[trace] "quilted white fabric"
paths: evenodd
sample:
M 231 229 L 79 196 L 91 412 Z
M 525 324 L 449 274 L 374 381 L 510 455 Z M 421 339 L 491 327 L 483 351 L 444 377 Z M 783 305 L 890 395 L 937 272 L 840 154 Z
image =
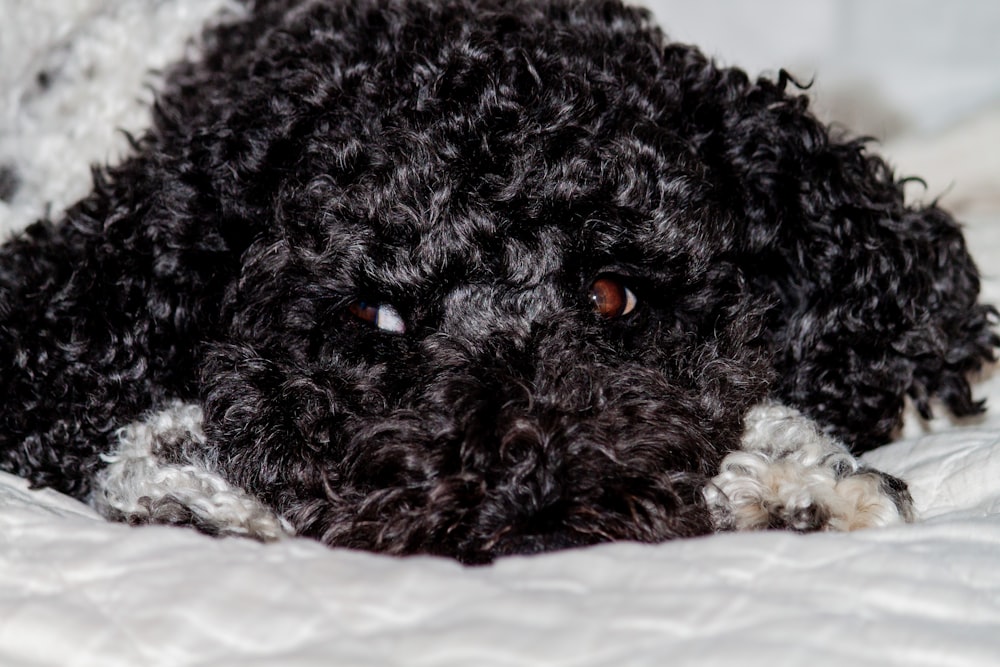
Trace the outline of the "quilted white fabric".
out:
M 616 544 L 533 557 L 508 558 L 490 567 L 468 568 L 436 558 L 399 559 L 325 548 L 304 539 L 264 545 L 236 539 L 216 540 L 180 528 L 136 528 L 104 523 L 84 506 L 52 492 L 29 492 L 17 478 L 0 475 L 0 664 L 12 667 L 300 665 L 414 666 L 523 665 L 995 665 L 1000 658 L 1000 474 L 999 423 L 994 419 L 982 425 L 895 443 L 872 456 L 880 465 L 911 480 L 918 505 L 927 518 L 917 525 L 844 534 L 736 533 L 659 545 Z
M 0 667 L 231 666 L 273 665 L 404 666 L 788 665 L 956 665 L 1000 665 L 1000 375 L 993 374 L 978 388 L 995 412 L 966 424 L 909 422 L 903 439 L 868 455 L 872 463 L 909 480 L 922 518 L 919 524 L 847 534 L 731 534 L 658 545 L 617 544 L 532 557 L 507 558 L 489 567 L 467 568 L 436 558 L 399 559 L 325 548 L 310 541 L 293 539 L 266 546 L 236 539 L 216 540 L 180 528 L 135 528 L 105 523 L 84 505 L 49 491 L 29 491 L 21 480 L 0 473 Z M 144 25 L 137 11 L 169 21 L 186 21 L 183 31 L 140 30 L 143 49 L 128 48 L 128 59 L 180 54 L 184 39 L 221 0 L 73 0 L 58 17 L 33 0 L 0 0 L 0 59 L 5 95 L 0 123 L 0 157 L 28 155 L 51 139 L 54 111 L 8 93 L 27 90 L 34 73 L 27 59 L 11 60 L 29 37 L 69 44 L 67 35 L 86 33 L 97 70 L 123 56 L 96 43 L 119 44 L 100 31 L 121 31 L 110 18 L 125 16 L 124 26 Z M 111 141 L 94 145 L 56 142 L 74 153 L 29 160 L 26 173 L 36 200 L 0 208 L 0 223 L 15 228 L 44 201 L 64 201 L 80 183 L 61 189 L 37 176 L 64 163 L 105 159 Z M 1000 210 L 981 210 L 971 219 L 968 238 L 986 276 L 985 298 L 1000 303 Z M 122 123 L 142 123 L 138 92 L 133 107 L 115 112 Z M 73 119 L 80 132 L 101 125 L 85 104 L 85 117 Z M 975 172 L 975 151 L 955 166 Z M 1000 183 L 1000 173 L 979 171 L 983 182 Z

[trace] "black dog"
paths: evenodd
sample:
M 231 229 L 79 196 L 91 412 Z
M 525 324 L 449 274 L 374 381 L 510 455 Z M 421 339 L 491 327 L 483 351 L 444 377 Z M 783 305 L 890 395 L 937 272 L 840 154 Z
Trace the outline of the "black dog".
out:
M 940 208 L 905 205 L 901 184 L 861 140 L 838 138 L 812 116 L 787 76 L 752 81 L 740 70 L 719 68 L 692 47 L 667 42 L 645 13 L 611 2 L 500 0 L 261 0 L 244 19 L 211 31 L 203 57 L 174 68 L 156 106 L 154 123 L 122 165 L 97 171 L 93 190 L 58 222 L 39 221 L 0 250 L 0 468 L 103 506 L 107 514 L 133 521 L 192 522 L 207 530 L 233 533 L 178 491 L 138 492 L 129 507 L 111 497 L 108 468 L 129 459 L 122 443 L 146 439 L 146 465 L 217 480 L 208 494 L 248 492 L 297 532 L 337 545 L 397 553 L 430 552 L 479 563 L 500 555 L 621 539 L 651 541 L 708 533 L 716 527 L 704 490 L 727 454 L 742 449 L 745 417 L 760 404 L 792 406 L 857 452 L 886 442 L 900 423 L 905 396 L 927 416 L 934 395 L 958 416 L 977 412 L 966 377 L 993 357 L 992 308 L 977 304 L 979 280 L 957 224 Z M 905 487 L 882 475 L 879 484 L 906 518 Z M 765 524 L 825 528 L 823 512 L 799 525 L 772 512 Z M 164 484 L 164 475 L 138 482 L 134 466 L 120 485 Z M 836 478 L 858 474 L 855 464 L 837 460 Z

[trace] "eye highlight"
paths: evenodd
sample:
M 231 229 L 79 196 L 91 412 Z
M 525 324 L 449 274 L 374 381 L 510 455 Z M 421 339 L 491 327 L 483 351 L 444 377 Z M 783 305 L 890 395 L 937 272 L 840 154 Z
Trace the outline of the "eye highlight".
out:
M 590 287 L 588 296 L 595 313 L 601 317 L 609 320 L 619 318 L 633 312 L 639 302 L 634 293 L 615 278 L 610 276 L 601 276 L 594 280 Z
M 396 310 L 389 304 L 372 304 L 359 300 L 352 303 L 348 306 L 348 311 L 358 319 L 388 333 L 399 334 L 405 333 L 406 329 L 404 321 Z

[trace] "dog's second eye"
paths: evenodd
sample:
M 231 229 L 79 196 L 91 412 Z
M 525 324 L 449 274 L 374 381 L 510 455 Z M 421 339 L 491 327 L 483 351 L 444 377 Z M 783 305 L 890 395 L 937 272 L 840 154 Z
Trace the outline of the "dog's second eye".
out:
M 360 300 L 352 303 L 348 306 L 348 310 L 358 319 L 389 333 L 402 334 L 406 329 L 405 324 L 396 310 L 388 304 L 371 304 Z
M 595 280 L 590 287 L 589 298 L 593 306 L 594 312 L 606 319 L 615 319 L 631 313 L 637 305 L 637 299 L 631 290 L 612 277 L 602 276 Z

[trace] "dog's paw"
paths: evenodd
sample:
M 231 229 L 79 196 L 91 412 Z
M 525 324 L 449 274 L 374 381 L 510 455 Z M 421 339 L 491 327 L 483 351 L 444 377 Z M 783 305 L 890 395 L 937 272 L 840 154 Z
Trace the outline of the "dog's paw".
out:
M 119 447 L 115 453 L 103 457 L 107 465 L 98 475 L 91 503 L 105 518 L 135 525 L 152 524 L 187 525 L 211 535 L 248 537 L 262 541 L 274 541 L 292 533 L 291 527 L 255 497 L 245 491 L 230 484 L 213 470 L 202 428 L 202 412 L 198 405 L 176 403 L 161 411 L 150 415 L 144 420 L 129 425 L 119 431 Z
M 774 404 L 757 406 L 748 414 L 741 449 L 726 456 L 721 465 L 719 474 L 706 486 L 704 493 L 717 530 L 788 529 L 798 531 L 847 531 L 913 521 L 912 501 L 905 482 L 882 472 L 861 466 L 843 444 L 820 432 L 816 424 L 793 409 Z

